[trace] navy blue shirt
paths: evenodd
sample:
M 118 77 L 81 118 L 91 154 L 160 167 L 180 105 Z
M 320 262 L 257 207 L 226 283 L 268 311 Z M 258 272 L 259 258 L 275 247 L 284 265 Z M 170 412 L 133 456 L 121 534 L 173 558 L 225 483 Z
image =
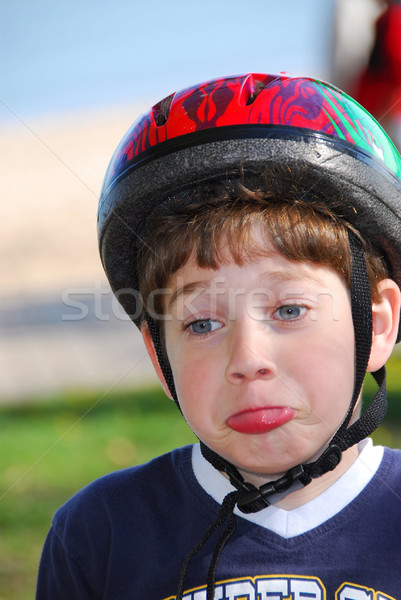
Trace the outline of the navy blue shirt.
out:
M 191 461 L 191 446 L 174 451 L 143 465 L 107 475 L 82 490 L 57 511 L 43 550 L 38 580 L 37 600 L 164 600 L 175 595 L 181 566 L 185 557 L 216 518 L 220 507 L 200 486 L 193 472 Z M 401 600 L 401 451 L 386 449 L 379 469 L 364 490 L 338 514 L 317 527 L 300 535 L 286 539 L 258 525 L 237 517 L 237 530 L 222 552 L 217 571 L 215 600 L 279 600 L 287 598 L 294 600 Z M 209 564 L 217 539 L 212 537 L 191 562 L 186 581 L 185 600 L 204 600 L 206 596 L 206 578 Z

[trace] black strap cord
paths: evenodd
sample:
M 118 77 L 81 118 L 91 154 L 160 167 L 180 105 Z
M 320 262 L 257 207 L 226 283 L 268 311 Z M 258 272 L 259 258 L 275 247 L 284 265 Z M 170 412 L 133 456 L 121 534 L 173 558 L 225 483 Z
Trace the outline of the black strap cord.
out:
M 235 516 L 233 512 L 239 496 L 239 492 L 231 492 L 225 497 L 216 520 L 206 531 L 200 540 L 188 554 L 185 559 L 181 569 L 176 597 L 176 600 L 182 600 L 185 580 L 188 570 L 189 565 L 194 556 L 198 553 L 215 531 L 218 530 L 227 520 L 227 524 L 216 545 L 213 553 L 208 573 L 207 582 L 207 596 L 206 600 L 213 600 L 214 596 L 216 572 L 219 559 L 222 551 L 228 540 L 232 536 L 236 529 Z

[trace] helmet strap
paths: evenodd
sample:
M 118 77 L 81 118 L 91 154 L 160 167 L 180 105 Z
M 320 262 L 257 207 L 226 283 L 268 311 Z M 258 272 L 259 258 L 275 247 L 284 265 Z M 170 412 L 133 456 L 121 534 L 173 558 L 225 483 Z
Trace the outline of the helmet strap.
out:
M 173 375 L 171 367 L 167 357 L 160 333 L 160 323 L 151 317 L 149 313 L 145 310 L 145 317 L 148 328 L 152 338 L 158 361 L 166 383 L 171 394 L 177 406 L 180 410 L 182 412 L 179 404 L 177 394 L 175 388 Z
M 220 456 L 201 442 L 201 450 L 204 458 L 218 470 L 226 473 L 234 487 L 240 492 L 237 504 L 240 510 L 246 513 L 258 511 L 279 501 L 287 495 L 307 485 L 313 480 L 334 469 L 340 462 L 344 451 L 367 437 L 381 424 L 387 409 L 386 375 L 385 366 L 372 374 L 379 386 L 377 393 L 369 406 L 358 420 L 349 426 L 355 407 L 360 395 L 370 355 L 372 339 L 372 313 L 370 287 L 364 254 L 360 241 L 353 233 L 349 232 L 349 238 L 352 260 L 350 288 L 352 317 L 355 337 L 355 377 L 353 395 L 348 411 L 341 425 L 322 454 L 316 461 L 296 466 L 290 469 L 286 474 L 275 481 L 266 483 L 258 488 L 244 479 L 236 467 Z M 155 347 L 159 363 L 170 391 L 179 409 L 180 408 L 174 384 L 173 374 L 161 341 L 159 324 L 146 313 L 146 319 Z

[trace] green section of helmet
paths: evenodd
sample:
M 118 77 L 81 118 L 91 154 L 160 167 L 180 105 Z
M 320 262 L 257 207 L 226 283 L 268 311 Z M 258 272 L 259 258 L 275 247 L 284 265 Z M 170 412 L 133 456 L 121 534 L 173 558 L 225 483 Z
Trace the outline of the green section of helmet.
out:
M 401 179 L 401 158 L 397 149 L 392 141 L 377 121 L 358 103 L 346 94 L 331 86 L 319 82 L 319 87 L 331 110 L 332 111 L 325 111 L 335 130 L 338 137 L 347 141 L 352 141 L 355 145 L 384 162 L 388 169 L 392 171 L 397 177 Z

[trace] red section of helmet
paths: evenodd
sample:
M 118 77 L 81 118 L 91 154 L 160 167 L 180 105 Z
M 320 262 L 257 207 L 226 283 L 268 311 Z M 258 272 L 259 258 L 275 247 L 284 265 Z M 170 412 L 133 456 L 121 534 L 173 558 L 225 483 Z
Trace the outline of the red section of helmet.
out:
M 329 134 L 339 137 L 337 129 L 341 128 L 344 139 L 349 139 L 349 134 L 335 116 L 332 106 L 339 105 L 335 96 L 342 93 L 333 88 L 325 87 L 325 96 L 322 92 L 318 81 L 306 78 L 292 77 L 286 74 L 275 75 L 257 74 L 249 74 L 240 76 L 216 79 L 191 87 L 165 98 L 136 121 L 123 140 L 114 157 L 107 177 L 109 181 L 122 170 L 127 163 L 145 151 L 162 142 L 201 130 L 235 125 L 264 124 L 292 126 Z

